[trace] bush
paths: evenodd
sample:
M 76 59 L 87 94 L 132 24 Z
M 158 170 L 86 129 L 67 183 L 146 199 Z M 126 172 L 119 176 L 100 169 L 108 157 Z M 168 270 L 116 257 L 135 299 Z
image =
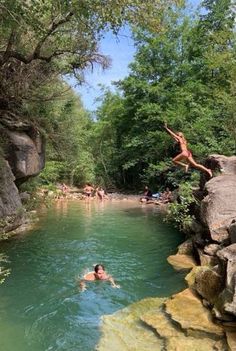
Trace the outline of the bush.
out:
M 196 203 L 196 199 L 194 197 L 192 193 L 192 188 L 193 184 L 190 182 L 188 182 L 180 184 L 178 192 L 179 194 L 176 202 L 170 204 L 168 208 L 168 213 L 166 218 L 167 220 L 172 222 L 182 231 L 187 232 L 189 231 L 191 227 L 192 221 L 194 218 L 194 216 L 190 214 L 190 206 L 194 203 Z

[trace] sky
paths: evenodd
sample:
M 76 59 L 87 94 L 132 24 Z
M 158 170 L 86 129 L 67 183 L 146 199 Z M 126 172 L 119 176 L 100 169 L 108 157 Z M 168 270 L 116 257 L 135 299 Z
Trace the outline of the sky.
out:
M 122 28 L 119 33 L 118 37 L 109 32 L 105 36 L 100 45 L 100 52 L 110 57 L 111 61 L 111 67 L 103 71 L 102 68 L 97 66 L 94 67 L 93 72 L 89 71 L 85 71 L 85 79 L 86 83 L 82 86 L 76 86 L 76 81 L 70 78 L 69 83 L 77 93 L 81 96 L 84 107 L 93 112 L 100 103 L 94 101 L 101 95 L 101 91 L 99 84 L 104 85 L 108 87 L 112 87 L 112 82 L 117 81 L 127 76 L 129 71 L 128 65 L 133 59 L 135 51 L 132 38 L 131 33 L 128 28 Z
M 122 79 L 129 75 L 129 65 L 133 60 L 135 52 L 131 33 L 128 27 L 125 27 L 120 30 L 118 38 L 110 32 L 106 34 L 100 45 L 100 52 L 111 58 L 111 68 L 102 71 L 101 67 L 95 66 L 92 72 L 88 70 L 85 73 L 85 84 L 81 86 L 76 86 L 76 82 L 75 79 L 69 79 L 69 83 L 72 87 L 81 97 L 84 106 L 87 110 L 94 111 L 99 106 L 99 102 L 94 101 L 102 95 L 100 85 L 104 85 L 112 88 L 112 82 Z M 191 6 L 193 11 L 199 4 L 200 0 L 188 0 L 189 5 Z

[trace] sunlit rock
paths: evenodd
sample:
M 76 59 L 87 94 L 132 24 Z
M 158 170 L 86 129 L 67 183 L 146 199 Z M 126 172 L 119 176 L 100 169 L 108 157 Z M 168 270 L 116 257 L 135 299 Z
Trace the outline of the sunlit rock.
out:
M 192 256 L 188 255 L 178 254 L 174 255 L 172 255 L 167 258 L 167 260 L 175 269 L 180 270 L 185 269 L 189 269 L 193 268 L 196 264 L 196 263 Z
M 15 178 L 9 166 L 8 162 L 1 158 L 0 159 L 0 219 L 4 217 L 9 216 L 15 215 L 22 205 L 19 194 L 18 190 L 14 182 Z
M 226 334 L 227 341 L 229 349 L 229 351 L 236 351 L 236 332 L 234 331 L 227 331 Z
M 29 136 L 26 132 L 22 131 L 8 131 L 9 143 L 9 148 L 7 158 L 14 174 L 16 178 L 17 182 L 22 182 L 29 178 L 29 177 L 34 176 L 40 173 L 44 166 L 45 160 L 45 154 L 44 150 L 45 148 L 45 144 L 43 139 L 40 134 L 36 132 Z
M 217 256 L 218 256 L 222 263 L 221 264 L 226 266 L 226 273 L 225 292 L 227 292 L 227 301 L 225 298 L 224 310 L 229 313 L 234 314 L 232 315 L 236 316 L 236 244 L 233 244 L 217 252 Z
M 214 345 L 216 341 L 209 338 L 205 338 L 199 339 L 192 337 L 186 337 L 182 330 L 172 323 L 164 313 L 160 312 L 156 314 L 150 313 L 143 316 L 141 318 L 144 322 L 156 330 L 159 336 L 164 339 L 164 350 L 169 351 L 209 351 L 213 350 Z
M 230 240 L 232 244 L 235 243 L 236 243 L 236 223 L 235 219 L 233 219 L 228 229 L 230 237 Z
M 185 330 L 187 335 L 191 335 L 191 336 L 195 334 L 199 335 L 199 331 L 203 334 L 210 334 L 216 338 L 223 337 L 224 333 L 223 329 L 219 326 L 213 323 L 212 320 L 210 311 L 205 308 L 202 304 L 201 300 L 189 289 L 185 289 L 185 290 L 175 295 L 170 299 L 165 302 L 166 311 L 171 317 L 171 318 L 181 326 L 181 328 Z
M 228 157 L 221 155 L 211 155 L 206 162 L 207 166 L 219 173 L 204 185 L 207 195 L 201 202 L 201 220 L 209 230 L 210 238 L 215 241 L 221 243 L 229 240 L 229 235 L 227 228 L 236 216 L 236 156 Z
M 204 251 L 204 250 L 198 248 L 197 250 L 200 262 L 201 265 L 204 266 L 214 266 L 218 264 L 218 260 L 216 256 L 206 254 Z
M 151 311 L 157 314 L 165 299 L 149 298 L 140 301 L 111 315 L 103 316 L 102 319 L 102 337 L 95 350 L 102 351 L 106 351 L 110 350 L 115 351 L 148 351 L 152 350 L 159 351 L 163 350 L 163 341 L 157 337 L 153 330 L 145 326 L 140 319 L 141 316 Z
M 224 285 L 224 282 L 223 277 L 216 272 L 212 268 L 204 266 L 202 266 L 196 273 L 195 278 L 195 282 L 194 287 L 198 294 L 204 298 L 209 302 L 213 304 L 223 289 Z
M 193 244 L 192 239 L 189 239 L 187 240 L 178 246 L 178 254 L 183 255 L 192 255 L 193 253 Z

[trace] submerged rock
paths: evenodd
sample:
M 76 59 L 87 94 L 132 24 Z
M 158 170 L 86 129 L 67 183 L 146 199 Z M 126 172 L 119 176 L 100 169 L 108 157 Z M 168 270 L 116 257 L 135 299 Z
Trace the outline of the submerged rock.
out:
M 177 255 L 172 255 L 167 258 L 167 260 L 175 269 L 180 270 L 185 269 L 189 269 L 193 268 L 196 264 L 196 263 L 192 256 L 183 254 L 175 254 Z
M 176 312 L 173 312 L 172 318 L 164 311 L 164 307 L 170 309 L 169 305 L 180 294 L 176 294 L 173 299 L 149 298 L 140 301 L 109 316 L 102 317 L 102 337 L 96 349 L 98 351 L 152 351 L 150 350 L 160 351 L 227 351 L 228 349 L 222 328 L 221 328 L 209 321 L 207 322 L 203 315 L 203 322 L 201 322 L 201 315 L 199 315 L 199 307 L 195 308 L 195 302 L 193 305 L 193 310 L 190 315 L 191 320 L 183 329 L 181 324 L 176 322 Z M 185 305 L 197 298 L 192 296 L 190 290 L 186 293 L 185 289 L 185 293 L 180 295 L 182 300 L 180 304 L 181 313 L 185 316 Z M 201 325 L 197 326 L 200 321 Z M 179 298 L 177 304 L 180 300 Z
M 103 316 L 102 319 L 102 337 L 96 348 L 97 351 L 106 351 L 110 350 L 115 351 L 129 351 L 133 350 L 142 351 L 147 351 L 154 350 L 159 351 L 163 350 L 163 343 L 150 328 L 146 327 L 140 320 L 140 316 L 148 312 L 158 313 L 159 310 L 165 299 L 161 298 L 148 298 L 138 302 L 111 315 Z
M 207 337 L 197 338 L 190 336 L 186 336 L 182 330 L 178 328 L 176 324 L 172 322 L 165 313 L 160 311 L 158 314 L 149 313 L 141 317 L 142 321 L 156 330 L 157 334 L 164 339 L 164 346 L 163 350 L 168 351 L 209 351 L 216 350 L 220 351 L 227 350 L 224 340 L 218 341 Z
M 223 328 L 213 323 L 212 318 L 210 311 L 203 306 L 201 300 L 189 289 L 185 289 L 185 290 L 175 295 L 170 299 L 165 302 L 166 311 L 168 315 L 170 315 L 172 319 L 180 325 L 183 330 L 185 330 L 187 335 L 202 335 L 203 337 L 209 335 L 216 340 L 223 336 L 224 332 Z

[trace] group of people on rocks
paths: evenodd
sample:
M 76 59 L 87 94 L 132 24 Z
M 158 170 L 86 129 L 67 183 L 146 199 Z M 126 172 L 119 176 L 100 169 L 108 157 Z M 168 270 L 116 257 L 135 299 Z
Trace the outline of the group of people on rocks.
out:
M 145 186 L 143 195 L 140 199 L 141 204 L 142 203 L 146 203 L 151 204 L 149 203 L 161 204 L 165 204 L 173 201 L 173 195 L 169 188 L 165 188 L 167 189 L 163 192 L 160 192 L 153 194 L 151 190 L 150 190 L 148 186 Z
M 164 127 L 174 140 L 177 141 L 180 147 L 181 152 L 171 160 L 177 165 L 184 167 L 186 173 L 191 166 L 204 172 L 211 178 L 212 177 L 212 173 L 211 169 L 207 168 L 204 166 L 196 162 L 193 158 L 191 151 L 188 149 L 187 142 L 182 132 L 174 132 L 168 127 L 165 122 Z M 155 202 L 156 204 L 167 203 L 173 201 L 172 192 L 167 188 L 164 192 L 160 193 L 152 194 L 151 190 L 146 186 L 144 190 L 143 196 L 140 198 L 140 202 L 151 203 Z M 87 182 L 83 190 L 83 195 L 85 199 L 96 198 L 101 200 L 108 199 L 108 196 L 105 191 L 101 186 L 94 187 L 91 183 Z M 62 187 L 62 194 L 65 196 L 68 191 L 68 188 L 63 182 Z
M 90 183 L 86 183 L 86 184 L 83 190 L 83 193 L 86 199 L 87 197 L 88 199 L 94 197 L 100 200 L 108 199 L 108 196 L 105 191 L 101 186 L 96 187 L 96 188 Z

